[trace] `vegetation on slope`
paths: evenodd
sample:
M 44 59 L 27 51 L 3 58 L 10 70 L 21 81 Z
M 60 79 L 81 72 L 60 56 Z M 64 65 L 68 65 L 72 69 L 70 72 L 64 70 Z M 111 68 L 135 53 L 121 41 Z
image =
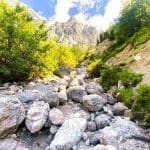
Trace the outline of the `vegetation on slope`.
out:
M 33 21 L 33 20 L 28 11 L 27 7 L 22 7 L 18 5 L 14 7 L 11 6 L 3 0 L 1 0 L 0 3 L 0 81 L 14 81 L 30 79 L 40 77 L 44 77 L 49 76 L 58 71 L 60 66 L 64 66 L 70 69 L 74 68 L 78 63 L 81 57 L 82 57 L 83 51 L 81 53 L 80 48 L 74 47 L 72 48 L 67 46 L 59 45 L 56 38 L 49 39 L 47 29 L 43 23 Z
M 99 77 L 102 85 L 105 91 L 112 90 L 117 97 L 119 101 L 123 102 L 132 109 L 135 114 L 138 114 L 142 120 L 150 122 L 150 99 L 149 95 L 150 91 L 150 85 L 138 85 L 142 79 L 142 75 L 133 73 L 128 67 L 125 67 L 125 64 L 121 64 L 118 66 L 108 66 L 104 63 L 113 57 L 118 53 L 122 51 L 129 45 L 131 46 L 131 50 L 136 49 L 137 46 L 144 43 L 150 39 L 150 0 L 133 0 L 129 2 L 131 3 L 126 4 L 123 9 L 120 17 L 117 22 L 106 31 L 100 34 L 100 41 L 98 41 L 98 44 L 109 38 L 112 44 L 105 51 L 97 53 L 92 54 L 89 58 L 88 66 L 87 67 L 90 74 L 94 77 Z M 120 88 L 120 82 L 122 86 Z M 114 91 L 112 89 L 116 87 Z M 119 97 L 118 93 L 119 91 Z

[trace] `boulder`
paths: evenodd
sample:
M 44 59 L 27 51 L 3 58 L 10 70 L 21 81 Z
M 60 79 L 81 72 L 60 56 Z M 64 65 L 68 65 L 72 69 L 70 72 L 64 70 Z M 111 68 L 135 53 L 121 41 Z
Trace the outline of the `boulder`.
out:
M 89 121 L 87 125 L 88 132 L 89 131 L 95 131 L 96 129 L 96 123 L 93 121 Z
M 51 144 L 50 147 L 51 150 L 59 150 L 57 149 L 66 150 L 70 150 L 73 146 L 77 145 L 77 143 L 81 140 L 82 136 L 82 132 L 86 129 L 87 125 L 87 121 L 85 119 L 81 118 L 72 118 L 74 119 L 69 119 L 64 122 L 64 123 L 59 129 L 55 135 L 54 139 Z
M 83 96 L 82 100 L 83 104 L 83 106 L 89 110 L 89 111 L 94 112 L 102 110 L 103 107 L 106 102 L 106 98 L 105 100 L 103 97 L 96 94 L 91 94 L 93 95 L 87 95 Z
M 88 94 L 96 94 L 101 95 L 103 92 L 103 88 L 99 85 L 94 82 L 91 82 L 87 84 L 85 88 Z
M 12 138 L 8 138 L 4 139 L 1 139 L 0 142 L 0 150 L 29 150 L 29 149 L 24 147 L 22 143 L 19 142 Z
M 101 115 L 98 115 L 95 119 L 96 124 L 98 129 L 103 128 L 110 125 L 110 117 L 109 116 L 104 114 L 99 114 Z
M 49 107 L 48 103 L 45 103 L 44 101 L 40 101 L 38 102 L 34 102 L 30 107 L 27 113 L 26 119 L 25 122 L 27 128 L 31 133 L 35 133 L 41 130 L 45 123 L 46 123 L 48 116 L 49 111 Z
M 132 138 L 134 136 L 141 136 L 142 132 L 142 129 L 138 127 L 135 123 L 126 119 L 122 119 L 121 117 L 116 117 L 109 127 L 106 127 L 100 131 L 100 140 L 102 144 L 108 144 L 112 145 L 117 146 L 121 143 L 123 139 L 126 140 L 124 139 Z
M 58 128 L 57 126 L 53 125 L 50 127 L 50 132 L 51 134 L 55 134 L 57 132 Z
M 50 110 L 49 115 L 49 120 L 53 123 L 51 124 L 58 125 L 62 125 L 64 123 L 65 119 L 63 114 L 62 111 L 56 108 L 54 108 Z
M 74 87 L 70 87 L 68 90 L 68 97 L 71 99 L 76 102 L 81 102 L 82 98 L 82 97 L 86 95 L 86 93 L 85 89 L 81 86 L 72 86 Z
M 26 103 L 32 101 L 39 100 L 41 97 L 40 93 L 38 91 L 34 90 L 24 90 L 26 91 L 22 91 L 22 92 L 18 94 L 18 98 L 24 103 Z
M 123 104 L 124 103 L 119 102 L 117 103 L 112 107 L 112 112 L 113 110 L 114 115 L 123 115 L 125 110 L 129 109 Z
M 81 149 L 79 150 L 117 150 L 114 146 L 110 145 L 100 145 L 100 144 L 96 146 L 91 148 Z
M 65 104 L 63 103 L 67 102 L 67 93 L 64 91 L 62 91 L 58 93 L 59 102 L 62 104 Z
M 5 97 L 0 97 L 0 138 L 3 138 L 9 135 L 14 133 L 18 127 L 23 121 L 25 117 L 25 110 L 23 105 L 16 96 L 3 96 Z
M 59 105 L 59 97 L 57 93 L 55 92 L 47 92 L 49 93 L 45 93 L 45 94 L 41 100 L 42 100 L 50 105 L 50 107 L 55 107 Z

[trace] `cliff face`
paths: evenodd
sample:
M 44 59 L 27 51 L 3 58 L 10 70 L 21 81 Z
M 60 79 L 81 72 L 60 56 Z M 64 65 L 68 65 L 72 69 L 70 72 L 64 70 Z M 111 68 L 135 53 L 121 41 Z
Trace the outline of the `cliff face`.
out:
M 63 23 L 59 23 L 57 22 L 50 27 L 50 32 L 51 32 L 55 35 L 59 37 L 59 43 L 60 43 L 72 46 L 77 45 L 85 46 L 87 47 L 94 46 L 96 44 L 98 36 L 98 32 L 95 28 L 90 26 L 84 25 L 78 22 L 75 18 L 76 17 L 71 17 L 67 22 Z

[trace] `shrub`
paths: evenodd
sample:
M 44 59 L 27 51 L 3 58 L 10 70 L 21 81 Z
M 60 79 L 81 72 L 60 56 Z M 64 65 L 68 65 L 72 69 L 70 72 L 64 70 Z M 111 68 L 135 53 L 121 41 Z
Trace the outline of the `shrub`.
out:
M 137 85 L 142 79 L 142 75 L 140 74 L 133 73 L 131 70 L 124 68 L 119 67 L 121 66 L 113 66 L 111 67 L 106 67 L 102 73 L 101 78 L 102 85 L 104 89 L 105 90 L 107 91 L 108 90 L 113 86 L 118 84 L 118 81 L 121 81 L 124 86 L 127 87 L 133 87 Z
M 105 66 L 101 60 L 102 59 L 97 59 L 93 61 L 87 66 L 88 73 L 89 72 L 92 77 L 100 77 L 100 75 L 102 71 L 103 69 L 104 71 Z
M 119 78 L 124 86 L 128 87 L 132 87 L 136 86 L 140 81 L 141 83 L 142 78 L 142 74 L 137 74 L 132 72 L 132 71 L 128 69 L 124 69 L 120 72 L 119 72 L 118 76 L 119 74 Z
M 133 101 L 133 94 L 134 96 L 133 89 L 131 88 L 123 88 L 119 90 L 119 101 L 123 102 L 124 103 L 129 107 L 131 107 L 133 102 L 132 99 Z
M 142 115 L 144 121 L 146 121 L 150 123 L 150 85 L 140 85 L 137 90 L 136 95 L 136 100 L 134 104 L 133 105 L 133 111 L 137 112 L 137 113 Z
M 112 67 L 106 67 L 106 69 L 102 72 L 101 79 L 101 83 L 105 91 L 109 90 L 111 87 L 111 86 L 116 85 L 117 85 L 118 81 L 119 81 L 119 77 L 118 73 L 121 72 L 122 69 L 118 66 L 114 66 Z

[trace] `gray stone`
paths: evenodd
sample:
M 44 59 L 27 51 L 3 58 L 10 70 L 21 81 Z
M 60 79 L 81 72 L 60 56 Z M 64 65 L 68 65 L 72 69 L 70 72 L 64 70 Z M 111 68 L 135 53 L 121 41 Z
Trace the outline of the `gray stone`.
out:
M 45 94 L 42 99 L 42 100 L 50 105 L 50 107 L 55 107 L 59 105 L 59 97 L 57 93 L 55 92 L 50 92 L 46 94 Z
M 98 129 L 103 128 L 107 126 L 109 126 L 110 122 L 110 117 L 108 115 L 102 114 L 98 116 L 95 118 L 95 121 Z
M 50 132 L 51 134 L 55 134 L 57 132 L 58 128 L 57 126 L 53 125 L 50 127 Z
M 3 138 L 9 135 L 14 133 L 18 127 L 23 121 L 25 117 L 25 110 L 23 105 L 16 96 L 7 96 L 3 97 L 0 97 L 0 138 Z
M 83 106 L 89 110 L 89 111 L 94 112 L 102 110 L 103 107 L 106 102 L 106 100 L 102 97 L 96 94 L 91 94 L 93 95 L 87 95 L 83 96 L 82 103 L 83 101 Z
M 101 95 L 103 92 L 103 88 L 99 85 L 94 82 L 91 82 L 87 84 L 85 88 L 88 94 L 96 94 Z
M 87 125 L 88 132 L 89 131 L 95 131 L 96 129 L 96 123 L 93 121 L 89 121 Z
M 77 145 L 77 143 L 81 140 L 82 136 L 82 132 L 86 129 L 87 125 L 87 121 L 85 119 L 81 118 L 76 118 L 72 119 L 69 119 L 64 122 L 64 123 L 59 129 L 55 135 L 54 139 L 51 144 L 50 147 L 51 150 L 55 150 L 59 149 L 64 150 L 69 150 L 74 147 L 73 146 Z
M 8 138 L 4 139 L 1 139 L 0 142 L 0 150 L 29 150 L 27 147 L 26 149 L 24 145 L 23 147 L 23 144 L 19 142 L 12 138 Z
M 70 87 L 68 90 L 68 97 L 74 101 L 77 102 L 81 102 L 83 96 L 87 94 L 86 93 L 85 89 L 81 86 L 73 86 L 75 87 Z
M 38 91 L 34 90 L 26 90 L 18 94 L 18 98 L 24 103 L 32 101 L 39 100 L 41 97 L 40 93 Z
M 62 91 L 58 93 L 59 102 L 62 104 L 65 104 L 63 103 L 67 102 L 67 93 L 64 91 Z
M 100 144 L 96 146 L 91 148 L 79 149 L 82 150 L 117 150 L 114 146 L 110 145 L 100 145 Z
M 119 102 L 117 103 L 112 107 L 112 112 L 113 110 L 114 115 L 123 115 L 125 110 L 129 109 L 123 104 L 124 103 Z
M 47 120 L 49 111 L 49 107 L 48 103 L 45 103 L 44 101 L 40 101 L 38 102 L 34 102 L 30 107 L 27 113 L 26 119 L 25 122 L 27 128 L 31 133 L 35 133 L 41 130 L 42 128 L 45 124 Z
M 63 124 L 65 120 L 64 115 L 61 110 L 57 109 L 58 108 L 54 108 L 50 110 L 49 115 L 49 120 L 53 123 L 51 124 L 58 125 L 62 125 Z

